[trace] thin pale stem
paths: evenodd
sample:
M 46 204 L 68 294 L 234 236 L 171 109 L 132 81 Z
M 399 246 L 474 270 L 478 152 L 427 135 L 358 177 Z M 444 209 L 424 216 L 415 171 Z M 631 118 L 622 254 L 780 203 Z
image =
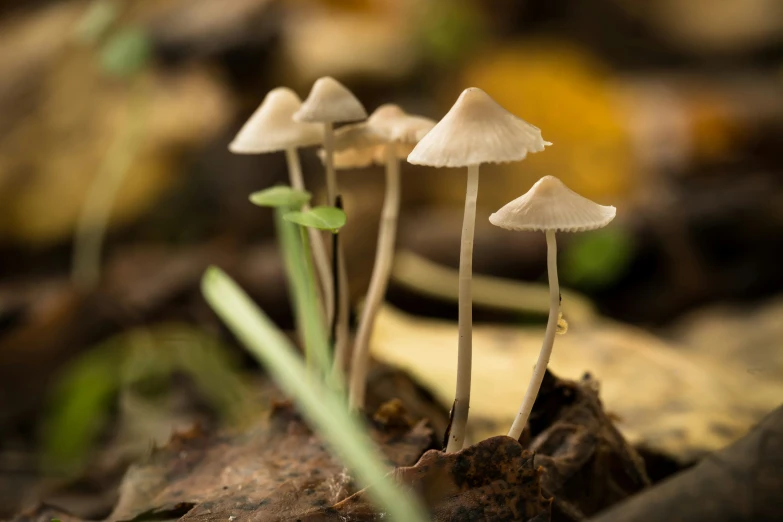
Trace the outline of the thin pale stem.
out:
M 331 324 L 331 319 L 334 313 L 334 287 L 332 281 L 331 268 L 323 235 L 320 231 L 309 227 L 307 230 L 315 267 L 318 277 L 327 324 Z M 286 155 L 291 186 L 298 190 L 305 190 L 300 159 L 296 148 L 286 149 Z M 305 205 L 302 210 L 306 211 L 310 209 L 309 205 Z
M 337 290 L 337 325 L 334 370 L 334 374 L 342 374 L 345 370 L 348 357 L 349 345 L 349 316 L 350 312 L 348 280 L 344 254 L 341 241 L 338 247 L 337 257 L 338 261 L 337 265 L 339 284 Z M 334 205 L 338 192 L 336 174 L 334 166 L 334 132 L 332 124 L 328 122 L 324 124 L 324 139 L 323 143 L 328 204 Z
M 338 266 L 338 290 L 337 313 L 336 344 L 335 348 L 334 375 L 341 375 L 346 371 L 350 348 L 349 343 L 349 325 L 350 303 L 349 299 L 350 295 L 347 272 L 343 248 L 342 247 L 343 241 L 339 241 L 337 250 Z
M 324 124 L 324 138 L 323 143 L 326 183 L 327 197 L 328 205 L 334 205 L 337 194 L 337 187 L 336 172 L 334 166 L 334 132 L 332 123 L 328 122 Z
M 458 314 L 459 324 L 458 358 L 456 391 L 452 414 L 452 423 L 446 449 L 447 453 L 461 450 L 464 443 L 466 427 L 468 418 L 471 386 L 472 354 L 472 298 L 471 289 L 473 248 L 479 175 L 479 165 L 468 166 L 468 173 L 460 256 L 459 279 L 459 310 Z
M 550 293 L 550 308 L 546 330 L 541 350 L 533 373 L 518 413 L 507 436 L 518 440 L 527 422 L 543 380 L 552 351 L 557 327 L 560 305 L 560 296 L 557 269 L 557 251 L 555 230 L 546 230 L 547 250 L 547 263 Z
M 397 224 L 400 202 L 400 173 L 399 160 L 396 156 L 394 144 L 386 145 L 386 191 L 381 216 L 375 261 L 368 292 L 360 320 L 356 339 L 354 345 L 351 364 L 349 402 L 352 409 L 363 409 L 365 404 L 366 379 L 368 371 L 370 353 L 369 344 L 375 321 L 386 291 L 393 261 Z

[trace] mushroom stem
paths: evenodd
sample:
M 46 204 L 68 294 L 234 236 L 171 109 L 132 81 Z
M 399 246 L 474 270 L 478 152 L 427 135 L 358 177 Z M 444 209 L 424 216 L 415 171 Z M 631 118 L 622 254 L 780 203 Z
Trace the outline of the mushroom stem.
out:
M 457 381 L 452 424 L 447 445 L 446 452 L 453 452 L 461 450 L 463 446 L 468 417 L 471 387 L 472 353 L 472 296 L 471 289 L 473 244 L 479 176 L 479 165 L 469 165 L 468 172 L 461 245 L 459 275 L 459 310 L 458 314 L 459 328 Z
M 349 403 L 352 410 L 363 409 L 365 404 L 366 380 L 369 362 L 369 342 L 377 314 L 384 297 L 391 272 L 400 202 L 400 168 L 394 144 L 390 143 L 385 147 L 386 179 L 386 191 L 381 216 L 375 261 L 369 287 L 361 317 L 353 350 L 351 365 Z
M 557 251 L 555 230 L 546 230 L 547 252 L 547 262 L 550 293 L 550 308 L 546 330 L 541 350 L 535 368 L 519 410 L 509 432 L 508 436 L 518 440 L 527 422 L 543 380 L 552 351 L 558 322 L 560 303 L 559 285 L 557 271 Z
M 333 316 L 334 310 L 333 302 L 334 290 L 332 282 L 331 270 L 324 240 L 321 232 L 313 228 L 307 228 L 308 235 L 314 262 L 320 284 L 325 313 L 327 320 Z M 291 186 L 295 189 L 300 190 L 305 190 L 300 159 L 296 148 L 291 148 L 285 149 Z M 303 210 L 309 210 L 309 205 L 304 205 Z
M 337 323 L 334 371 L 340 373 L 345 372 L 348 356 L 349 328 L 348 323 L 350 310 L 349 303 L 349 292 L 345 260 L 342 245 L 340 241 L 337 254 L 338 262 L 337 266 L 339 283 L 337 290 Z M 334 206 L 337 194 L 337 183 L 334 165 L 334 132 L 332 123 L 328 122 L 324 124 L 324 138 L 323 142 L 328 204 Z M 330 323 L 333 318 L 329 317 Z
M 323 141 L 324 157 L 326 181 L 327 199 L 327 204 L 330 206 L 334 205 L 337 192 L 337 185 L 336 174 L 334 166 L 334 131 L 332 123 L 328 122 L 324 124 L 324 136 Z

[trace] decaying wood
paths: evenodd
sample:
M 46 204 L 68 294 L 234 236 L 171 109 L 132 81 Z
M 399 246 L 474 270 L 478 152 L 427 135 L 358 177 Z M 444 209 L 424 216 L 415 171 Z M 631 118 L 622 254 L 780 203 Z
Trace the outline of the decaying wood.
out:
M 694 467 L 670 478 L 659 485 L 592 519 L 591 522 L 767 522 L 783 520 L 783 504 L 779 501 L 783 487 L 783 405 L 769 415 L 746 436 L 732 445 L 704 459 Z

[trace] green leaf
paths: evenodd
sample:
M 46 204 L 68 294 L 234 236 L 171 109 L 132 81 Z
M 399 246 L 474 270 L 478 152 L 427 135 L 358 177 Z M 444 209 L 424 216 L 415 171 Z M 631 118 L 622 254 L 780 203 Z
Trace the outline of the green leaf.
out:
M 305 212 L 292 212 L 288 213 L 283 217 L 288 221 L 306 227 L 329 231 L 336 233 L 346 222 L 346 215 L 344 211 L 334 207 L 319 206 Z
M 109 39 L 101 50 L 100 59 L 101 66 L 105 72 L 111 75 L 124 78 L 132 76 L 141 71 L 148 63 L 152 54 L 152 45 L 148 35 L 140 28 L 132 27 L 121 30 Z
M 562 271 L 564 280 L 572 285 L 586 288 L 595 289 L 609 285 L 622 276 L 631 261 L 634 249 L 632 239 L 628 232 L 620 227 L 612 227 L 581 234 L 575 237 L 563 254 Z
M 308 373 L 303 362 L 289 340 L 230 277 L 215 266 L 206 271 L 202 280 L 202 292 L 210 305 L 255 358 L 267 368 L 268 373 L 285 393 L 293 398 L 299 410 L 312 427 L 349 469 L 362 486 L 371 486 L 366 493 L 394 520 L 410 522 L 423 522 L 427 519 L 415 496 L 403 492 L 387 472 L 387 468 L 359 418 L 350 413 L 346 403 L 339 394 Z
M 280 185 L 268 188 L 251 194 L 249 198 L 253 204 L 264 207 L 283 207 L 300 208 L 305 204 L 309 202 L 312 196 L 309 192 L 302 190 L 298 190 L 288 186 Z

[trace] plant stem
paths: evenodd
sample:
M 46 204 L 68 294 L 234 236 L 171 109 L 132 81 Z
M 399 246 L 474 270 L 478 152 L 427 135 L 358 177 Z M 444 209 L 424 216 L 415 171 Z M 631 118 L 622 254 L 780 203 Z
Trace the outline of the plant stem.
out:
M 352 410 L 363 409 L 365 404 L 366 380 L 370 356 L 369 343 L 376 317 L 385 294 L 392 266 L 396 233 L 400 202 L 400 180 L 399 161 L 396 155 L 394 143 L 386 146 L 386 190 L 379 229 L 379 234 L 373 271 L 353 350 L 350 377 L 350 389 L 349 402 Z
M 337 321 L 336 343 L 334 364 L 335 371 L 341 373 L 345 371 L 348 358 L 349 327 L 348 322 L 350 313 L 348 280 L 342 243 L 339 244 L 337 255 L 338 262 L 337 267 L 339 274 L 339 284 L 337 290 Z M 333 161 L 334 147 L 334 132 L 332 123 L 326 122 L 324 126 L 324 140 L 323 144 L 325 160 L 328 205 L 336 204 L 337 188 L 336 174 Z
M 452 452 L 461 450 L 464 444 L 465 432 L 468 418 L 471 386 L 472 354 L 472 301 L 471 288 L 473 244 L 479 176 L 479 165 L 468 166 L 468 175 L 461 244 L 459 275 L 459 331 L 457 381 L 452 424 L 446 451 Z
M 129 121 L 126 127 L 113 143 L 89 189 L 79 217 L 74 237 L 72 259 L 72 279 L 75 284 L 83 289 L 92 289 L 98 284 L 101 273 L 101 259 L 104 240 L 117 194 L 122 186 L 140 148 L 145 126 L 146 91 L 138 79 L 130 103 L 128 115 Z
M 316 229 L 308 228 L 307 232 L 309 237 L 314 262 L 320 284 L 325 313 L 327 320 L 333 316 L 334 312 L 333 300 L 334 288 L 332 283 L 330 262 L 329 261 L 325 244 L 322 233 Z M 293 188 L 299 190 L 305 190 L 300 160 L 296 147 L 285 150 L 288 166 L 290 183 Z M 303 211 L 309 210 L 309 205 L 304 205 Z
M 546 230 L 547 250 L 547 263 L 550 293 L 550 308 L 546 330 L 540 354 L 518 413 L 507 436 L 518 440 L 527 422 L 543 380 L 552 351 L 556 332 L 560 306 L 560 296 L 557 269 L 557 251 L 555 230 Z

